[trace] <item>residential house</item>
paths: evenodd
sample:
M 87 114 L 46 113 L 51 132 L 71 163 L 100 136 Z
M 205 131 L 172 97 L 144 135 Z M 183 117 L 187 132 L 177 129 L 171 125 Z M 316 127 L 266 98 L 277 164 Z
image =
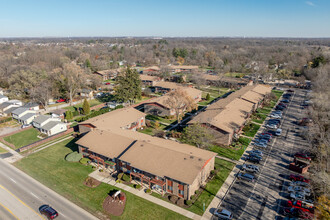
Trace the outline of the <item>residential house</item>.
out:
M 145 69 L 141 72 L 144 74 L 157 73 L 160 71 L 160 68 L 157 66 L 152 66 L 150 67 L 143 68 Z
M 94 94 L 94 91 L 93 90 L 84 88 L 84 89 L 79 90 L 78 93 L 79 96 L 87 98 L 93 98 Z
M 65 118 L 65 114 L 67 110 L 63 109 L 58 109 L 54 110 L 50 112 L 52 116 L 52 117 L 64 119 Z
M 27 109 L 38 111 L 40 108 L 38 103 L 28 102 L 30 103 L 27 103 L 22 107 L 27 108 L 29 108 Z
M 91 159 L 95 162 L 107 169 L 117 173 L 123 172 L 129 175 L 131 180 L 139 183 L 163 194 L 167 192 L 189 200 L 196 190 L 205 183 L 210 173 L 214 168 L 215 153 L 200 149 L 193 146 L 150 136 L 133 130 L 144 125 L 144 120 L 145 114 L 133 108 L 125 108 L 113 111 L 88 120 L 79 125 L 80 132 L 85 135 L 76 142 L 79 147 L 79 152 L 83 153 L 83 156 Z
M 179 72 L 185 72 L 190 73 L 195 70 L 196 72 L 199 68 L 199 66 L 189 65 L 172 65 L 167 67 L 172 70 L 172 72 L 176 73 Z
M 156 82 L 153 86 L 152 91 L 156 93 L 166 93 L 182 87 L 182 85 L 172 82 L 164 81 L 163 81 L 160 81 Z
M 41 132 L 48 135 L 49 136 L 54 135 L 56 134 L 67 130 L 67 127 L 65 123 L 61 122 L 61 119 L 59 118 L 48 115 L 39 115 L 32 121 L 32 125 L 36 128 Z
M 11 113 L 13 111 L 21 106 L 23 104 L 19 101 L 17 100 L 9 100 L 11 101 L 7 101 L 0 104 L 0 114 L 3 116 L 9 116 Z M 17 101 L 19 102 L 16 102 Z
M 17 120 L 19 123 L 24 124 L 30 124 L 32 121 L 36 116 L 36 112 L 35 110 L 31 110 L 28 108 L 22 107 L 18 107 L 20 108 L 15 109 L 11 114 L 13 118 Z
M 216 102 L 207 107 L 204 112 L 201 113 L 194 117 L 188 124 L 199 123 L 208 128 L 211 133 L 215 136 L 215 142 L 220 145 L 231 145 L 233 138 L 237 136 L 244 126 L 251 113 L 255 111 L 262 102 L 266 94 L 270 93 L 272 89 L 268 86 L 260 85 L 253 85 L 244 87 L 223 99 L 220 99 Z
M 102 77 L 103 81 L 111 79 L 115 79 L 120 72 L 120 68 L 116 69 L 112 69 L 99 71 L 96 71 L 93 73 Z
M 1 94 L 0 95 L 0 104 L 5 102 L 9 100 L 8 97 Z
M 175 114 L 175 110 L 171 108 L 169 104 L 168 103 L 168 95 L 169 93 L 166 94 L 160 97 L 153 99 L 149 102 L 144 103 L 144 112 L 148 114 L 157 115 L 162 117 L 167 116 L 173 115 Z M 180 87 L 182 90 L 186 92 L 188 96 L 189 96 L 197 103 L 201 100 L 202 96 L 202 91 L 189 87 Z M 170 92 L 174 92 L 176 91 L 172 91 Z
M 140 74 L 140 79 L 143 85 L 146 86 L 155 86 L 157 82 L 161 81 L 160 77 L 147 75 L 143 74 Z

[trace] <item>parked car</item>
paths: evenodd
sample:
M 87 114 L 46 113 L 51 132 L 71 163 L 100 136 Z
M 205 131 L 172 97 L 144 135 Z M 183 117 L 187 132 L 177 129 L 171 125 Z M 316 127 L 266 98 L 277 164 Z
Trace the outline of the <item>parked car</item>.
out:
M 280 136 L 282 133 L 282 128 L 281 130 L 280 128 L 276 130 L 275 133 L 276 136 Z
M 259 173 L 260 171 L 259 167 L 255 165 L 249 164 L 243 164 L 242 169 L 244 171 L 246 171 L 254 173 Z
M 290 186 L 297 186 L 310 187 L 310 184 L 305 182 L 300 181 L 296 181 L 294 182 L 290 182 Z
M 21 129 L 28 128 L 26 127 L 31 127 L 33 125 L 29 124 L 23 124 L 21 127 Z
M 280 101 L 284 103 L 288 103 L 291 102 L 287 99 L 284 99 L 282 100 Z
M 304 211 L 304 210 L 292 207 L 288 208 L 284 208 L 283 213 L 284 215 L 292 217 L 296 217 L 306 219 L 303 217 L 307 214 L 304 214 L 308 211 Z
M 289 92 L 290 92 L 290 93 L 295 91 L 290 89 L 286 91 Z
M 310 181 L 306 178 L 304 176 L 292 174 L 289 176 L 289 180 L 294 181 L 299 181 L 309 183 Z
M 287 105 L 281 102 L 277 105 L 284 107 L 285 108 L 287 108 Z
M 306 187 L 298 186 L 289 186 L 288 188 L 288 192 L 300 192 L 307 196 L 311 195 L 310 194 L 310 189 Z
M 308 203 L 307 202 L 298 200 L 294 201 L 288 200 L 287 203 L 287 207 L 298 207 L 306 209 L 312 213 L 314 213 L 314 204 Z
M 266 127 L 272 129 L 276 129 L 279 127 L 275 124 L 267 124 Z
M 66 99 L 61 98 L 57 100 L 56 103 L 59 103 L 66 102 Z
M 261 138 L 259 139 L 255 139 L 255 142 L 258 143 L 262 143 L 267 144 L 269 141 L 269 139 L 264 138 L 266 139 Z
M 259 150 L 252 150 L 248 152 L 250 155 L 253 154 L 260 155 L 262 157 L 263 156 L 263 152 Z
M 277 114 L 282 115 L 282 111 L 276 110 L 278 111 L 274 111 L 273 114 Z
M 278 105 L 277 105 L 275 109 L 278 110 L 284 111 L 283 110 L 286 108 L 284 106 Z
M 305 196 L 306 196 L 304 193 L 300 192 L 291 192 L 290 195 L 290 199 L 295 200 L 305 200 Z
M 273 118 L 280 119 L 283 117 L 281 115 L 277 114 L 271 114 L 270 117 Z
M 110 85 L 111 83 L 110 82 L 106 82 L 105 85 Z
M 255 163 L 260 163 L 261 159 L 259 158 L 261 157 L 249 156 L 248 155 L 247 160 L 252 162 Z
M 258 159 L 262 160 L 262 156 L 258 154 L 250 154 L 249 156 L 258 158 Z
M 255 141 L 254 146 L 264 148 L 268 147 L 267 146 L 267 144 L 263 143 L 256 142 Z
M 44 215 L 47 216 L 48 219 L 54 219 L 58 216 L 58 212 L 50 206 L 48 205 L 43 205 L 39 208 L 39 212 Z
M 282 122 L 281 121 L 280 119 L 270 119 L 269 118 L 268 123 L 273 123 L 278 125 Z
M 215 209 L 214 214 L 214 216 L 218 217 L 220 219 L 226 219 L 230 220 L 234 217 L 233 216 L 231 212 L 223 208 L 219 208 L 221 209 Z
M 246 173 L 242 173 L 240 172 L 237 176 L 238 180 L 239 179 L 245 180 L 249 182 L 253 182 L 255 181 L 255 177 L 253 175 Z
M 309 157 L 306 153 L 302 153 L 298 152 L 299 153 L 295 153 L 294 156 L 295 157 L 307 160 L 310 160 L 308 161 L 312 160 L 311 157 Z

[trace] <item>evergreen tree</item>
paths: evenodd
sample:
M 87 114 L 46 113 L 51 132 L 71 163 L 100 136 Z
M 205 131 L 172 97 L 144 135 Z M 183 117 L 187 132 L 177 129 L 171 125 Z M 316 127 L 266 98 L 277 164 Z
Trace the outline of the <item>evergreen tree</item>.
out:
M 67 111 L 66 111 L 65 115 L 65 119 L 69 120 L 73 118 L 73 115 L 71 111 L 69 110 Z
M 88 115 L 90 112 L 90 105 L 86 99 L 84 99 L 83 106 L 83 114 Z
M 210 95 L 211 94 L 207 93 L 206 98 L 207 101 L 211 100 L 210 99 Z
M 135 99 L 141 99 L 142 91 L 141 86 L 141 82 L 139 74 L 135 69 L 130 69 L 132 68 L 127 67 L 126 71 L 121 74 L 117 77 L 117 85 L 115 90 L 116 92 L 116 97 L 118 101 L 134 103 Z

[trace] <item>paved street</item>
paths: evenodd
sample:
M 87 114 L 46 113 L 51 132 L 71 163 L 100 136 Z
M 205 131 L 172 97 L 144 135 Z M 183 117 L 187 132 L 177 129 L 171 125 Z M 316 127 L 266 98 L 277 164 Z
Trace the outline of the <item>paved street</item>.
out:
M 57 219 L 98 219 L 92 215 L 69 201 L 43 185 L 21 171 L 11 165 L 0 159 L 0 219 L 33 219 L 43 219 L 39 214 L 38 209 L 42 204 L 49 204 L 59 212 L 59 216 Z
M 294 173 L 288 169 L 288 165 L 293 159 L 293 154 L 297 152 L 308 148 L 308 143 L 296 134 L 301 128 L 293 122 L 304 117 L 305 110 L 302 110 L 300 105 L 305 99 L 306 92 L 297 89 L 286 111 L 284 112 L 281 127 L 283 129 L 282 136 L 273 139 L 266 150 L 263 150 L 264 154 L 264 161 L 259 165 L 261 171 L 255 184 L 246 182 L 242 180 L 236 180 L 232 187 L 223 201 L 220 206 L 232 211 L 235 219 L 276 219 L 281 217 L 281 207 L 287 199 L 288 194 L 285 191 L 286 187 L 282 187 L 283 183 L 287 183 L 289 174 Z

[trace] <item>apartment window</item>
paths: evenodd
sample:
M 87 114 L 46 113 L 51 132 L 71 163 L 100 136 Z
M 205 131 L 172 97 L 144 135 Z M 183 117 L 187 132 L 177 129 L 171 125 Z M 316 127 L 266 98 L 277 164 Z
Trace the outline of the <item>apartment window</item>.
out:
M 180 190 L 178 191 L 180 195 L 184 195 L 184 191 L 182 190 Z
M 174 192 L 173 191 L 173 186 L 168 186 L 168 191 Z

